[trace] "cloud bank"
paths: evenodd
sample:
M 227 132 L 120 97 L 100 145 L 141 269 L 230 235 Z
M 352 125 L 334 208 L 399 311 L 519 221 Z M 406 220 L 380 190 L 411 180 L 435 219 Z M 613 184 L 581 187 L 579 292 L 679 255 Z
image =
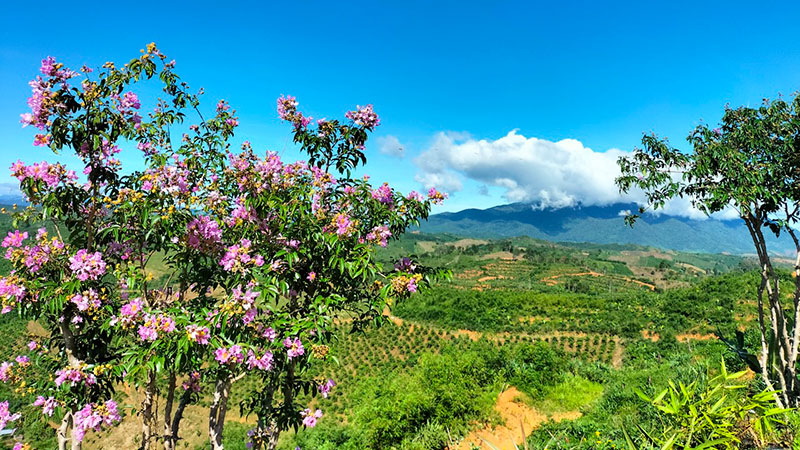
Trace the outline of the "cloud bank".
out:
M 627 156 L 632 153 L 614 148 L 603 152 L 595 151 L 574 139 L 566 139 L 554 142 L 543 139 L 525 137 L 514 130 L 497 140 L 475 139 L 462 133 L 441 132 L 435 135 L 431 145 L 414 160 L 419 170 L 415 180 L 427 188 L 434 186 L 445 191 L 453 193 L 463 189 L 462 179 L 466 178 L 483 185 L 498 187 L 504 190 L 504 197 L 510 202 L 529 202 L 536 208 L 561 208 L 581 204 L 587 206 L 604 206 L 621 202 L 633 202 L 644 205 L 645 197 L 641 192 L 633 192 L 627 195 L 621 195 L 614 181 L 620 174 L 616 161 L 620 156 Z M 707 216 L 693 207 L 687 199 L 676 199 L 668 204 L 660 213 L 700 219 Z M 735 211 L 724 211 L 714 217 L 727 218 L 736 217 Z
M 378 144 L 380 153 L 391 156 L 402 158 L 405 156 L 405 149 L 397 137 L 392 135 L 387 135 L 376 138 Z

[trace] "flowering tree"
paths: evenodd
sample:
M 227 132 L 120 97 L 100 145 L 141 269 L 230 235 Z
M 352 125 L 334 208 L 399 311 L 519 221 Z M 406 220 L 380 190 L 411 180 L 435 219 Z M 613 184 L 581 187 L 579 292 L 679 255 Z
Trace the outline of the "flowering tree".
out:
M 347 113 L 345 124 L 336 120 L 317 120 L 313 128 L 311 118 L 301 114 L 293 97 L 278 98 L 278 115 L 293 126 L 294 140 L 308 156 L 308 162 L 283 163 L 274 152 L 258 158 L 247 143 L 238 154 L 228 154 L 228 162 L 218 182 L 223 196 L 228 199 L 229 219 L 221 224 L 224 249 L 220 263 L 220 285 L 227 294 L 216 302 L 210 318 L 217 330 L 213 339 L 217 369 L 212 371 L 216 382 L 209 426 L 210 438 L 216 449 L 221 447 L 222 428 L 230 384 L 240 373 L 255 372 L 260 384 L 240 406 L 258 417 L 258 426 L 250 432 L 255 448 L 274 448 L 281 430 L 300 426 L 313 427 L 324 412 L 310 405 L 297 405 L 295 400 L 300 391 L 327 397 L 335 381 L 310 379 L 308 369 L 314 361 L 327 358 L 334 320 L 344 315 L 351 317 L 356 328 L 381 319 L 386 306 L 426 286 L 441 274 L 405 260 L 386 271 L 375 261 L 375 249 L 427 216 L 432 203 L 443 201 L 444 195 L 432 188 L 427 199 L 414 192 L 404 197 L 385 184 L 375 188 L 368 183 L 369 177 L 354 177 L 351 172 L 365 161 L 364 146 L 368 135 L 380 122 L 371 105 Z
M 92 69 L 84 66 L 79 73 L 65 68 L 50 57 L 42 61 L 41 75 L 30 83 L 33 91 L 28 103 L 32 111 L 22 115 L 23 125 L 31 125 L 39 129 L 33 144 L 48 147 L 55 152 L 72 151 L 84 164 L 85 182 L 79 182 L 76 173 L 59 163 L 51 164 L 45 161 L 28 165 L 19 160 L 11 166 L 12 173 L 20 182 L 20 189 L 31 205 L 14 220 L 45 225 L 33 237 L 16 230 L 2 242 L 13 268 L 9 276 L 0 279 L 3 313 L 15 310 L 24 317 L 38 321 L 51 333 L 45 343 L 30 342 L 31 356 L 20 355 L 15 362 L 4 362 L 1 380 L 26 388 L 20 392 L 36 397 L 34 404 L 47 416 L 60 415 L 59 448 L 66 449 L 70 427 L 72 449 L 80 448 L 85 432 L 112 425 L 122 418 L 111 395 L 122 374 L 113 364 L 121 349 L 114 348 L 108 321 L 128 294 L 129 283 L 141 278 L 146 256 L 136 245 L 143 241 L 147 228 L 138 218 L 108 207 L 111 200 L 136 196 L 121 170 L 118 142 L 134 138 L 141 128 L 140 103 L 134 92 L 124 92 L 125 88 L 141 78 L 151 78 L 155 73 L 157 53 L 149 52 L 119 70 L 108 62 L 96 78 L 92 78 Z M 170 66 L 166 64 L 162 77 L 167 88 L 176 89 L 168 75 Z M 29 369 L 34 365 L 51 373 L 35 373 Z
M 226 102 L 218 101 L 214 115 L 205 120 L 195 96 L 173 71 L 174 66 L 151 43 L 142 55 L 120 68 L 109 62 L 93 77 L 91 68 L 72 73 L 50 58 L 43 60 L 42 75 L 32 82 L 31 113 L 23 115 L 23 123 L 40 129 L 33 142 L 58 151 L 73 151 L 84 163 L 85 182 L 61 164 L 15 162 L 11 167 L 31 205 L 17 217 L 20 222 L 45 224 L 33 238 L 17 229 L 2 242 L 14 270 L 0 281 L 3 312 L 15 311 L 46 326 L 51 337 L 29 345 L 30 353 L 0 366 L 0 380 L 17 384 L 45 414 L 62 416 L 58 447 L 66 449 L 70 427 L 72 448 L 79 448 L 85 432 L 112 425 L 122 419 L 112 396 L 118 382 L 132 382 L 143 389 L 141 445 L 145 450 L 160 440 L 166 449 L 175 449 L 184 409 L 210 388 L 209 437 L 213 448 L 220 449 L 232 383 L 245 376 L 256 377 L 259 387 L 240 405 L 243 412 L 256 414 L 258 425 L 250 434 L 255 448 L 274 448 L 282 429 L 314 426 L 323 415 L 319 399 L 301 406 L 295 401 L 301 392 L 327 399 L 336 382 L 310 378 L 311 364 L 327 358 L 335 319 L 350 318 L 355 329 L 382 321 L 384 309 L 446 274 L 404 259 L 386 269 L 375 260 L 375 250 L 423 219 L 445 196 L 432 188 L 426 198 L 414 192 L 404 197 L 385 184 L 375 187 L 353 173 L 365 160 L 366 137 L 380 122 L 371 105 L 347 113 L 344 121 L 311 119 L 300 112 L 292 96 L 278 99 L 278 115 L 292 126 L 295 141 L 308 160 L 285 164 L 274 152 L 258 156 L 246 140 L 235 153 L 229 147 L 239 120 Z M 164 96 L 144 118 L 135 86 L 158 75 Z M 144 169 L 125 173 L 116 155 L 125 144 L 140 149 Z M 153 258 L 163 261 L 166 280 L 156 286 L 150 272 Z M 155 398 L 164 395 L 163 433 L 156 432 Z M 199 119 L 173 144 L 173 136 L 190 111 Z M 18 416 L 0 406 L 0 420 L 19 420 Z

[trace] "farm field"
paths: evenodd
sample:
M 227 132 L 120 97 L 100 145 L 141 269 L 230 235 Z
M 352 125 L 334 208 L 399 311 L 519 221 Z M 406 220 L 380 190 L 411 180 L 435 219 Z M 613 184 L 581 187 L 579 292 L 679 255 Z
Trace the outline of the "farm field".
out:
M 580 423 L 596 423 L 598 409 L 608 414 L 608 402 L 614 402 L 611 411 L 641 406 L 631 391 L 634 381 L 660 379 L 659 368 L 687 358 L 712 365 L 720 356 L 733 360 L 713 334 L 717 330 L 730 333 L 753 317 L 753 302 L 739 294 L 756 280 L 749 258 L 726 255 L 700 255 L 621 246 L 558 244 L 524 238 L 501 240 L 470 240 L 452 236 L 411 234 L 387 247 L 379 256 L 388 263 L 402 254 L 410 254 L 423 263 L 452 269 L 453 279 L 386 310 L 383 325 L 352 333 L 347 319 L 339 323 L 335 332 L 342 337 L 331 345 L 329 358 L 312 373 L 315 378 L 336 380 L 337 386 L 329 399 L 297 398 L 325 409 L 325 420 L 316 429 L 283 435 L 281 448 L 416 448 L 438 448 L 429 442 L 448 434 L 447 447 L 467 450 L 490 449 L 489 444 L 510 449 L 522 443 L 521 426 L 534 442 L 541 442 L 541 433 L 588 436 Z M 187 410 L 181 448 L 203 449 L 204 428 L 209 400 L 205 397 Z M 102 448 L 110 442 L 133 446 L 138 435 L 137 417 L 130 415 L 120 426 L 87 438 L 86 449 Z M 380 435 L 381 420 L 399 421 L 382 401 L 408 408 L 416 403 L 422 418 L 411 420 L 400 433 Z M 245 431 L 255 423 L 234 409 L 226 436 L 226 448 L 243 448 Z M 441 381 L 443 390 L 463 382 L 473 394 L 466 399 L 442 399 L 443 392 L 423 382 L 443 370 L 450 374 Z M 12 321 L 6 339 L 18 336 L 7 355 L 26 343 L 32 328 Z M 232 403 L 242 402 L 255 381 L 244 381 L 233 388 Z M 128 387 L 124 404 L 133 409 L 141 399 L 141 395 Z M 149 266 L 155 277 L 163 278 L 163 263 L 156 255 Z M 517 371 L 533 364 L 541 378 L 527 379 Z M 448 412 L 422 406 L 444 402 L 450 406 Z M 617 429 L 608 431 L 609 440 L 617 443 L 622 438 Z

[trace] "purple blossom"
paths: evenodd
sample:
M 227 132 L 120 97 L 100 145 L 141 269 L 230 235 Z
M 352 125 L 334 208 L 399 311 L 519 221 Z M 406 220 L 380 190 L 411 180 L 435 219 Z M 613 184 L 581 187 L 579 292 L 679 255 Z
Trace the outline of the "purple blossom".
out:
M 322 411 L 319 408 L 312 412 L 312 409 L 307 408 L 300 413 L 303 418 L 303 424 L 308 428 L 312 428 L 316 426 L 317 422 L 323 415 Z
M 336 384 L 335 383 L 332 379 L 328 379 L 324 384 L 318 385 L 318 389 L 323 398 L 328 398 L 329 394 L 332 389 Z
M 287 337 L 283 342 L 284 347 L 287 348 L 287 355 L 289 359 L 292 359 L 300 356 L 304 354 L 304 348 L 302 343 L 300 339 L 296 337 L 294 339 Z
M 13 232 L 9 231 L 7 236 L 2 242 L 2 247 L 7 248 L 12 247 L 12 248 L 21 246 L 23 241 L 28 238 L 28 232 L 20 232 L 18 229 Z
M 43 415 L 52 416 L 55 408 L 58 404 L 55 399 L 55 398 L 51 396 L 47 398 L 43 396 L 38 396 L 36 400 L 34 401 L 33 406 L 41 406 Z
M 22 417 L 20 413 L 11 414 L 9 410 L 9 405 L 8 401 L 3 401 L 5 402 L 0 402 L 0 429 L 4 429 L 8 423 L 18 420 Z
M 86 405 L 80 410 L 74 413 L 73 422 L 73 436 L 76 441 L 81 442 L 84 437 L 86 432 L 90 430 L 99 431 L 105 426 L 111 426 L 120 421 L 121 417 L 118 411 L 117 403 L 112 400 L 107 400 L 104 404 L 100 405 L 92 403 Z
M 356 111 L 350 111 L 345 114 L 345 117 L 352 120 L 357 125 L 367 128 L 374 128 L 380 124 L 380 119 L 373 109 L 373 105 L 370 104 L 363 107 L 359 106 L 358 105 Z
M 102 260 L 102 256 L 100 252 L 89 253 L 87 249 L 80 249 L 74 256 L 70 258 L 70 268 L 74 273 L 76 278 L 81 281 L 94 280 L 98 278 L 106 272 L 106 263 Z

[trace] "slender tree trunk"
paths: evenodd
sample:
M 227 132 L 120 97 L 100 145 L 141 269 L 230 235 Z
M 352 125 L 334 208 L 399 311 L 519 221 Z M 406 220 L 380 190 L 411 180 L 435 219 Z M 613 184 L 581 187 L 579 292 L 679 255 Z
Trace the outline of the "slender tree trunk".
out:
M 164 444 L 165 450 L 173 450 L 177 447 L 177 443 L 179 439 L 179 429 L 185 408 L 189 403 L 191 396 L 191 392 L 187 390 L 182 395 L 174 415 L 172 419 L 171 428 L 164 440 Z
M 271 426 L 269 427 L 267 432 L 266 449 L 269 450 L 274 450 L 277 448 L 278 442 L 280 435 L 280 430 L 276 423 L 273 422 Z
M 800 275 L 800 244 L 794 231 L 787 227 L 787 231 L 794 241 L 796 247 L 795 276 L 795 291 L 792 306 L 792 319 L 787 322 L 781 299 L 779 279 L 773 268 L 761 227 L 763 221 L 749 213 L 744 219 L 756 248 L 761 270 L 761 281 L 758 291 L 758 317 L 761 342 L 761 351 L 759 357 L 762 379 L 770 390 L 777 391 L 774 396 L 778 407 L 798 407 L 799 394 L 796 365 L 798 357 L 798 345 L 800 345 Z M 768 305 L 769 327 L 765 319 L 765 294 Z M 769 350 L 774 347 L 774 353 Z
M 176 376 L 175 372 L 170 372 L 168 379 L 168 385 L 164 411 L 164 430 L 163 441 L 165 450 L 170 450 L 174 449 L 174 444 L 172 432 L 172 411 L 176 386 Z
M 72 422 L 72 412 L 67 412 L 62 419 L 61 423 L 57 431 L 58 450 L 67 450 L 67 444 L 69 440 L 67 433 L 70 426 Z
M 148 381 L 145 390 L 145 397 L 142 404 L 142 450 L 149 450 L 153 448 L 152 445 L 153 433 L 155 425 L 154 414 L 154 404 L 157 388 L 156 379 L 157 379 L 155 371 L 150 371 L 148 374 Z
M 212 450 L 223 450 L 223 436 L 225 416 L 227 411 L 227 404 L 232 380 L 230 376 L 226 376 L 217 380 L 215 387 L 213 401 L 209 413 L 209 436 Z

